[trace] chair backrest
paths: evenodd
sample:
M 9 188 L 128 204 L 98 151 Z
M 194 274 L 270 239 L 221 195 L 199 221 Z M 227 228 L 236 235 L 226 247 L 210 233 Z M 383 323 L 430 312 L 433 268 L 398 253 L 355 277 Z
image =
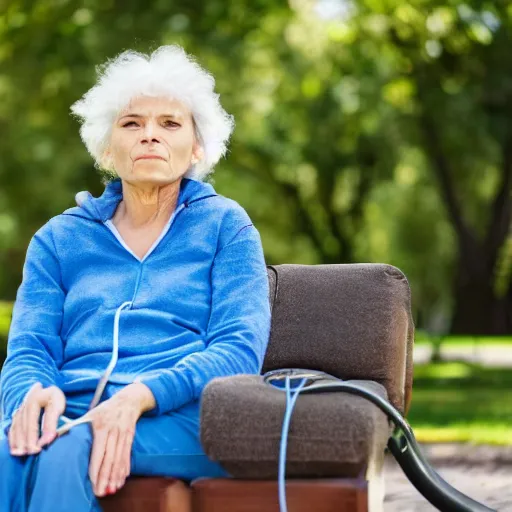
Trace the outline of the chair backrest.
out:
M 402 414 L 408 411 L 412 389 L 414 324 L 411 312 L 411 297 L 409 285 L 404 273 L 389 264 L 357 264 L 305 265 L 287 264 L 268 266 L 272 320 L 270 339 L 263 367 L 263 372 L 278 368 L 295 367 L 321 370 L 343 379 L 364 379 L 377 381 L 386 387 L 390 401 Z

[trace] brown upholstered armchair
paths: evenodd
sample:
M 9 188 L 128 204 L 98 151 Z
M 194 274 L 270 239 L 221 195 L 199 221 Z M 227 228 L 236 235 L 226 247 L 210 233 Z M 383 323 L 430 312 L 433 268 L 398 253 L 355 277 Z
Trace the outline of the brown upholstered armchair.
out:
M 286 265 L 268 266 L 272 312 L 272 329 L 263 371 L 291 367 L 317 369 L 368 387 L 387 399 L 404 415 L 410 404 L 412 381 L 412 350 L 414 331 L 410 305 L 410 289 L 404 274 L 393 266 L 382 264 Z M 285 394 L 263 383 L 262 376 L 241 375 L 213 380 L 203 392 L 201 413 L 201 439 L 207 454 L 221 463 L 233 478 L 195 480 L 189 487 L 172 479 L 132 478 L 116 496 L 102 499 L 104 511 L 185 512 L 278 512 L 277 468 L 282 423 L 285 407 Z M 343 393 L 301 395 L 294 411 L 290 428 L 286 464 L 288 508 L 290 512 L 365 511 L 382 509 L 384 491 L 382 470 L 385 448 L 392 429 L 385 415 L 374 405 L 360 397 Z

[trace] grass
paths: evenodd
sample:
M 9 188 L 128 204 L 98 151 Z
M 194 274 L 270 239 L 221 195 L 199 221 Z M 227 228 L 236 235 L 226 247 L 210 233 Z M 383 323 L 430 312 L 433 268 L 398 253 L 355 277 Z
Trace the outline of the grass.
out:
M 468 442 L 479 444 L 512 445 L 512 370 L 508 368 L 485 368 L 479 365 L 452 362 L 416 365 L 411 408 L 407 418 L 420 442 Z
M 428 345 L 442 342 L 442 346 L 448 347 L 453 346 L 458 346 L 456 347 L 464 346 L 473 347 L 476 343 L 477 345 L 508 346 L 512 346 L 512 336 L 447 336 L 443 337 L 437 336 L 433 336 L 421 330 L 417 330 L 415 334 L 415 345 Z

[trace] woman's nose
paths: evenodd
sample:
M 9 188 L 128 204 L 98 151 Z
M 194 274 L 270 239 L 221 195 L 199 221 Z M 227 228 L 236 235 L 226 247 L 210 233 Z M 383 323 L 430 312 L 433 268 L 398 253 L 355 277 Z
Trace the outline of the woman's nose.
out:
M 153 123 L 150 122 L 146 123 L 146 124 L 144 128 L 142 142 L 160 142 L 160 140 L 158 136 L 155 131 Z

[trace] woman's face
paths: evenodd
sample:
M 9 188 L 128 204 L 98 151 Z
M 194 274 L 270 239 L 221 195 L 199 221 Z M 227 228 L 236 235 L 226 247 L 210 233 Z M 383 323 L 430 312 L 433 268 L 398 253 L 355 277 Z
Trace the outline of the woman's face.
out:
M 105 157 L 109 162 L 108 166 L 113 167 L 121 179 L 130 183 L 149 183 L 154 185 L 172 183 L 184 175 L 188 169 L 202 157 L 202 150 L 196 139 L 191 111 L 179 100 L 160 97 L 141 96 L 132 99 L 126 108 L 120 112 L 114 123 L 109 147 L 106 152 Z

